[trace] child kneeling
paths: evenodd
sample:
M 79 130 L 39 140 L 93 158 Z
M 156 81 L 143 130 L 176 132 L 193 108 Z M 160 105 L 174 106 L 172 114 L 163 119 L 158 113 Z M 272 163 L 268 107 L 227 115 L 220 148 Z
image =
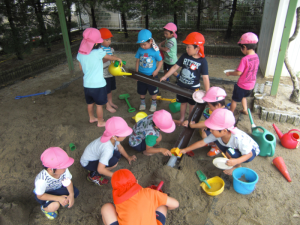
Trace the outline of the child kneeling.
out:
M 121 169 L 114 173 L 111 180 L 113 191 L 113 199 L 115 206 L 109 202 L 102 206 L 101 211 L 103 223 L 106 225 L 129 225 L 138 224 L 165 225 L 167 210 L 172 210 L 178 208 L 179 204 L 177 200 L 159 191 L 148 188 L 141 188 L 132 172 L 126 169 Z
M 36 177 L 35 182 L 35 188 L 33 192 L 35 193 L 35 198 L 41 205 L 41 209 L 48 219 L 52 220 L 56 218 L 58 214 L 57 210 L 58 210 L 60 206 L 71 208 L 74 203 L 74 199 L 79 195 L 79 191 L 73 184 L 71 180 L 72 176 L 68 169 L 74 162 L 74 159 L 68 156 L 66 152 L 62 149 L 58 147 L 51 147 L 46 149 L 41 156 L 42 165 L 46 168 L 40 172 Z
M 108 119 L 105 126 L 105 130 L 102 136 L 98 138 L 89 144 L 86 148 L 80 160 L 81 165 L 86 169 L 90 171 L 86 179 L 100 186 L 109 182 L 102 175 L 112 177 L 113 173 L 111 170 L 117 166 L 118 162 L 121 157 L 121 153 L 128 161 L 130 165 L 132 161 L 136 161 L 136 155 L 128 156 L 128 155 L 123 147 L 120 143 L 128 136 L 132 133 L 132 129 L 129 127 L 124 119 L 120 117 L 113 117 Z
M 213 142 L 217 140 L 220 144 L 220 150 L 225 153 L 229 160 L 225 163 L 229 166 L 234 167 L 223 172 L 228 175 L 232 175 L 232 171 L 236 168 L 241 167 L 241 163 L 246 163 L 252 161 L 260 152 L 259 146 L 249 135 L 235 127 L 234 128 L 235 120 L 234 115 L 230 110 L 224 109 L 217 109 L 212 112 L 209 118 L 205 122 L 205 126 L 210 129 L 211 134 L 202 140 L 195 143 L 184 149 L 181 149 L 181 153 L 185 154 L 185 153 L 195 149 L 200 148 L 204 146 L 209 143 Z

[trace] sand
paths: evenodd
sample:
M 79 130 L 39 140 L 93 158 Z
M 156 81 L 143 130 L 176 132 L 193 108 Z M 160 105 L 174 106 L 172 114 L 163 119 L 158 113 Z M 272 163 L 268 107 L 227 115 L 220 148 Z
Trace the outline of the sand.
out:
M 46 96 L 42 95 L 15 100 L 15 96 L 42 92 L 48 89 L 53 90 L 82 75 L 78 68 L 78 63 L 74 61 L 76 70 L 73 75 L 69 75 L 67 64 L 62 64 L 33 78 L 18 82 L 0 90 L 1 124 L 0 138 L 1 142 L 0 149 L 0 224 L 102 224 L 100 213 L 100 209 L 103 204 L 112 201 L 112 189 L 110 184 L 100 187 L 86 181 L 87 171 L 81 167 L 79 160 L 86 146 L 103 133 L 104 129 L 89 123 L 88 118 L 81 79 L 77 79 L 67 87 Z M 276 153 L 274 157 L 256 157 L 253 162 L 242 165 L 256 171 L 259 176 L 259 180 L 254 191 L 248 195 L 237 194 L 232 185 L 232 177 L 229 178 L 229 189 L 225 188 L 223 193 L 215 197 L 209 196 L 201 189 L 199 180 L 195 172 L 201 169 L 208 178 L 221 175 L 223 171 L 213 166 L 212 158 L 205 156 L 209 148 L 195 150 L 195 157 L 184 156 L 175 169 L 165 165 L 169 158 L 159 154 L 148 157 L 131 149 L 128 144 L 128 138 L 121 143 L 129 155 L 137 155 L 137 161 L 129 165 L 126 159 L 122 157 L 116 169 L 127 168 L 133 172 L 142 186 L 158 185 L 160 181 L 165 181 L 162 190 L 178 200 L 180 204 L 179 208 L 168 213 L 167 220 L 167 225 L 205 224 L 209 225 L 234 224 L 300 224 L 300 218 L 296 217 L 300 211 L 298 194 L 300 190 L 300 185 L 298 172 L 300 165 L 298 160 L 300 155 L 299 150 L 289 150 L 282 147 L 276 135 L 277 141 Z M 33 192 L 35 176 L 43 169 L 40 159 L 41 153 L 50 146 L 59 146 L 75 159 L 75 163 L 69 168 L 73 176 L 73 182 L 80 192 L 72 209 L 60 208 L 58 218 L 50 222 L 41 212 L 39 204 L 35 201 Z M 119 106 L 118 112 L 114 114 L 104 111 L 105 121 L 113 115 L 123 117 L 131 127 L 135 124 L 132 118 L 136 113 L 127 113 L 128 108 L 124 100 L 118 100 L 118 94 L 130 93 L 129 103 L 138 110 L 139 98 L 136 92 L 136 82 L 129 78 L 117 77 L 117 89 L 113 94 L 113 102 Z M 241 58 L 215 57 L 208 57 L 210 77 L 216 77 L 225 78 L 223 70 L 236 68 Z M 283 156 L 293 182 L 288 183 L 281 174 L 271 163 L 275 156 Z M 178 127 L 172 134 L 163 134 L 163 139 L 160 146 L 171 149 L 182 128 Z M 239 119 L 238 127 L 248 133 L 252 132 L 248 116 L 236 114 Z M 259 120 L 259 115 L 253 114 L 254 122 L 275 134 L 272 123 Z M 133 68 L 135 63 L 134 53 L 119 53 L 121 58 L 126 59 L 128 67 Z M 226 104 L 230 102 L 233 84 L 215 84 L 227 90 Z M 289 124 L 279 124 L 278 128 L 285 133 L 294 127 Z M 161 89 L 160 95 L 166 98 L 175 98 L 173 94 Z M 201 138 L 197 129 L 190 143 L 194 143 Z M 160 101 L 157 109 L 168 109 L 168 103 Z M 73 142 L 77 147 L 75 151 L 70 151 L 68 144 Z M 149 95 L 147 95 L 147 114 L 150 106 Z M 179 112 L 172 116 L 178 120 Z M 239 103 L 237 110 L 242 109 Z M 248 98 L 250 106 L 252 98 Z M 258 81 L 265 81 L 260 77 Z M 229 79 L 236 80 L 235 76 Z

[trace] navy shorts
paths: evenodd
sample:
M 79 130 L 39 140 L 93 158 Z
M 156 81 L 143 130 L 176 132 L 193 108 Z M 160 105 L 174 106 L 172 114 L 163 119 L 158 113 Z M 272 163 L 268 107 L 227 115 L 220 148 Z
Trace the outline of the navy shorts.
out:
M 119 151 L 114 151 L 112 158 L 109 161 L 109 165 L 105 167 L 112 167 L 117 164 L 119 160 L 121 157 L 121 155 Z M 90 171 L 97 171 L 98 166 L 99 162 L 99 160 L 94 160 L 96 161 L 89 161 L 88 165 L 84 167 L 86 169 Z
M 218 140 L 214 141 L 214 142 L 220 150 L 221 147 L 222 148 L 223 145 L 220 144 Z M 209 128 L 205 129 L 207 130 L 204 130 L 207 136 L 209 136 L 211 133 Z
M 247 90 L 240 88 L 236 83 L 234 86 L 233 96 L 232 94 L 232 100 L 236 102 L 241 102 L 244 97 L 249 97 L 251 94 L 253 90 Z
M 116 90 L 116 82 L 115 77 L 108 77 L 110 78 L 105 78 L 107 84 L 106 85 L 106 90 L 107 94 L 111 93 L 111 91 Z
M 170 65 L 164 62 L 163 65 L 163 69 L 167 71 L 169 71 L 171 67 L 175 66 L 174 65 Z
M 228 153 L 231 157 L 232 158 L 238 158 L 242 156 L 241 152 L 237 149 L 235 149 L 221 145 L 219 146 L 221 147 L 218 146 L 220 150 L 224 153 L 228 152 Z M 252 157 L 247 160 L 248 161 L 246 161 L 242 163 L 247 163 L 252 161 L 256 156 L 256 153 L 254 149 L 252 149 Z
M 176 97 L 176 101 L 180 103 L 189 103 L 191 105 L 195 105 L 196 103 L 193 99 L 187 98 L 183 96 L 177 94 Z
M 156 220 L 161 221 L 159 222 L 163 225 L 165 225 L 166 219 L 166 217 L 161 212 L 157 211 L 156 212 Z M 119 225 L 118 221 L 116 221 L 110 224 L 111 225 Z
M 103 88 L 84 88 L 85 97 L 86 101 L 87 104 L 91 104 L 96 103 L 98 105 L 105 105 L 107 102 L 107 96 L 106 87 L 101 87 Z
M 137 93 L 140 95 L 146 95 L 148 90 L 150 95 L 154 95 L 158 94 L 159 90 L 158 87 L 153 86 L 139 81 L 137 81 Z M 157 75 L 154 79 L 158 79 Z M 151 76 L 152 78 L 152 75 Z
M 139 145 L 132 147 L 133 149 L 139 152 L 142 152 L 146 150 L 146 146 L 145 139 L 143 140 L 142 141 Z
M 66 187 L 62 186 L 61 188 L 54 190 L 45 192 L 45 194 L 48 194 L 58 196 L 65 195 L 69 195 L 68 189 Z M 45 208 L 50 204 L 56 201 L 46 201 L 38 199 L 36 194 L 35 193 L 35 198 L 37 202 L 43 206 L 43 208 Z M 74 198 L 76 198 L 79 194 L 79 190 L 73 185 L 74 193 Z

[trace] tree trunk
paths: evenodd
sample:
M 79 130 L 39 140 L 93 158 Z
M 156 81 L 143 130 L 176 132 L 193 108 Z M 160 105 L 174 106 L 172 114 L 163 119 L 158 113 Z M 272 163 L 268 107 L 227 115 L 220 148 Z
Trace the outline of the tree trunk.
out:
M 291 77 L 291 79 L 293 83 L 293 90 L 291 95 L 290 96 L 290 101 L 296 103 L 300 104 L 300 93 L 299 82 L 297 76 L 295 72 L 291 66 L 289 62 L 288 53 L 289 46 L 292 41 L 296 38 L 299 32 L 300 22 L 300 7 L 298 7 L 296 12 L 297 14 L 296 24 L 294 33 L 290 39 L 289 40 L 285 55 L 285 57 L 284 61 L 287 69 Z
M 17 28 L 15 26 L 13 19 L 12 8 L 11 4 L 13 4 L 14 3 L 10 1 L 12 0 L 5 0 L 4 3 L 5 1 L 6 10 L 8 19 L 12 33 L 13 42 L 14 48 L 14 52 L 15 52 L 17 57 L 19 60 L 23 60 L 23 56 L 22 52 L 23 48 L 21 41 L 18 37 L 19 37 Z
M 197 25 L 196 26 L 198 32 L 200 29 L 200 24 L 201 16 L 201 12 L 202 0 L 198 0 L 197 13 Z
M 228 25 L 228 27 L 226 33 L 225 39 L 227 40 L 231 38 L 231 32 L 233 24 L 233 20 L 235 15 L 236 10 L 237 0 L 233 0 L 232 9 L 229 20 Z
M 145 23 L 146 29 L 149 29 L 149 19 L 148 12 L 145 17 Z
M 49 38 L 48 35 L 45 25 L 42 13 L 42 8 L 40 0 L 37 1 L 37 3 L 35 3 L 35 0 L 33 0 L 34 7 L 36 16 L 37 16 L 37 20 L 39 24 L 39 30 L 42 37 L 41 41 L 43 46 L 46 47 L 48 53 L 49 52 L 51 51 Z
M 94 8 L 91 4 L 91 11 L 92 23 L 92 27 L 97 29 L 97 25 L 95 15 Z
M 125 13 L 121 13 L 121 16 L 123 24 L 124 30 L 125 38 L 128 38 L 129 37 L 127 29 L 127 26 Z

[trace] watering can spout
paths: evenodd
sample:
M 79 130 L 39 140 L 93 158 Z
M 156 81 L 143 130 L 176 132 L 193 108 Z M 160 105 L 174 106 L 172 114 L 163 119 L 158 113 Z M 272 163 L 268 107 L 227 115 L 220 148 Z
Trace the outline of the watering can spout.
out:
M 282 133 L 275 124 L 273 124 L 273 128 L 274 128 L 280 140 L 283 136 L 283 134 Z

